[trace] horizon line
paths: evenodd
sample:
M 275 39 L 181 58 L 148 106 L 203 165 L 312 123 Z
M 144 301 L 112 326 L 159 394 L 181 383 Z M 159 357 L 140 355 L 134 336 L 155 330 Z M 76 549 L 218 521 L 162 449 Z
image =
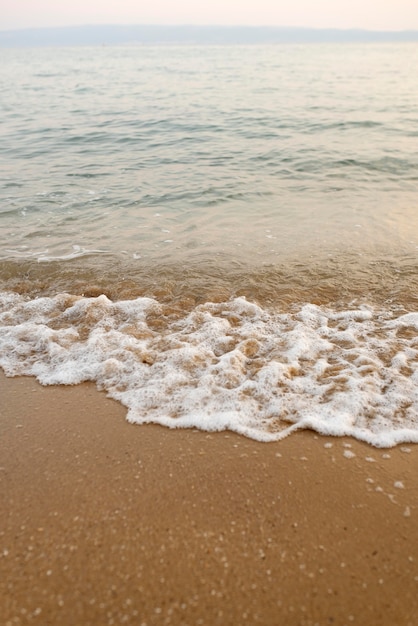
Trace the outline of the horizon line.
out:
M 258 25 L 240 24 L 219 24 L 213 23 L 209 24 L 193 23 L 184 22 L 175 24 L 153 23 L 120 23 L 111 22 L 107 23 L 82 23 L 65 25 L 47 26 L 30 26 L 20 27 L 0 28 L 0 33 L 28 31 L 31 30 L 52 30 L 65 29 L 88 28 L 116 27 L 127 28 L 139 27 L 176 29 L 177 28 L 204 28 L 211 29 L 215 28 L 244 29 L 285 30 L 326 31 L 348 32 L 396 34 L 409 33 L 418 33 L 418 27 L 407 29 L 378 29 L 362 27 L 317 26 L 278 25 L 256 24 Z

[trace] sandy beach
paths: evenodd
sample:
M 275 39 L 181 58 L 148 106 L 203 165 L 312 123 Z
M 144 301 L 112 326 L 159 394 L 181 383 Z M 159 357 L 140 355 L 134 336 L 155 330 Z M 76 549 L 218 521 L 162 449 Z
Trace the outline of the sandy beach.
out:
M 1 451 L 0 468 L 0 612 L 5 626 L 32 624 L 45 626 L 125 624 L 146 625 L 251 624 L 299 626 L 332 625 L 414 626 L 418 618 L 418 448 L 409 444 L 384 451 L 353 440 L 317 436 L 311 432 L 300 432 L 279 443 L 263 444 L 229 433 L 170 430 L 155 426 L 135 426 L 125 422 L 125 409 L 88 384 L 75 387 L 43 387 L 31 378 L 8 378 L 0 376 Z

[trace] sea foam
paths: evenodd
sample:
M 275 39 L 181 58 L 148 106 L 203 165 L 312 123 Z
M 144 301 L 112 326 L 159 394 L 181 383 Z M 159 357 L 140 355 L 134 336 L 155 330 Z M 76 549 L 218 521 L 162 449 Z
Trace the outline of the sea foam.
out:
M 13 293 L 2 293 L 0 297 L 0 365 L 8 376 L 33 375 L 43 384 L 76 384 L 89 380 L 127 407 L 127 420 L 137 423 L 155 422 L 170 427 L 195 427 L 209 431 L 230 430 L 261 441 L 279 440 L 297 429 L 312 429 L 323 434 L 339 436 L 348 435 L 380 447 L 389 447 L 401 442 L 418 442 L 418 312 L 395 317 L 393 313 L 364 306 L 356 309 L 340 311 L 308 304 L 290 313 L 266 310 L 242 297 L 218 304 L 209 302 L 181 315 L 171 316 L 157 301 L 150 298 L 113 302 L 103 295 L 96 298 L 87 298 L 63 294 L 31 300 Z

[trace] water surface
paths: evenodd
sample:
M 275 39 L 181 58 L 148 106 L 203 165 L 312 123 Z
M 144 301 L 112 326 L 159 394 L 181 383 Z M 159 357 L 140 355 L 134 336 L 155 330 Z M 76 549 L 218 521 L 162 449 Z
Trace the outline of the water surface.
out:
M 1 89 L 0 287 L 3 291 L 0 363 L 7 373 L 33 373 L 45 383 L 85 380 L 94 380 L 127 405 L 131 419 L 210 428 L 231 428 L 259 438 L 279 436 L 289 423 L 382 442 L 414 440 L 418 427 L 418 406 L 414 396 L 416 367 L 415 317 L 404 317 L 417 311 L 418 214 L 416 210 L 418 173 L 418 82 L 416 76 L 418 48 L 415 44 L 324 45 L 80 48 L 2 50 Z M 129 336 L 134 361 L 130 362 L 109 336 L 110 329 Z M 111 369 L 115 365 L 120 382 L 110 382 L 102 370 L 86 364 L 87 355 Z M 182 371 L 186 378 L 164 387 L 173 371 Z M 191 345 L 199 365 L 188 371 Z M 154 354 L 144 373 L 143 350 Z M 306 346 L 296 354 L 292 347 L 303 336 Z M 87 343 L 105 329 L 100 345 Z M 68 340 L 67 308 L 73 337 Z M 63 351 L 57 361 L 55 351 L 59 344 Z

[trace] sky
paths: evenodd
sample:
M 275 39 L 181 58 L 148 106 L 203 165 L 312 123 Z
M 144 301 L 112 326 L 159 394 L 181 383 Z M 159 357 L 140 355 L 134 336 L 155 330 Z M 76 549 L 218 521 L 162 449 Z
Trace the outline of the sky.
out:
M 63 26 L 93 24 L 180 24 L 297 26 L 319 28 L 359 28 L 375 30 L 389 30 L 418 29 L 418 0 L 0 0 L 0 30 L 52 26 Z

